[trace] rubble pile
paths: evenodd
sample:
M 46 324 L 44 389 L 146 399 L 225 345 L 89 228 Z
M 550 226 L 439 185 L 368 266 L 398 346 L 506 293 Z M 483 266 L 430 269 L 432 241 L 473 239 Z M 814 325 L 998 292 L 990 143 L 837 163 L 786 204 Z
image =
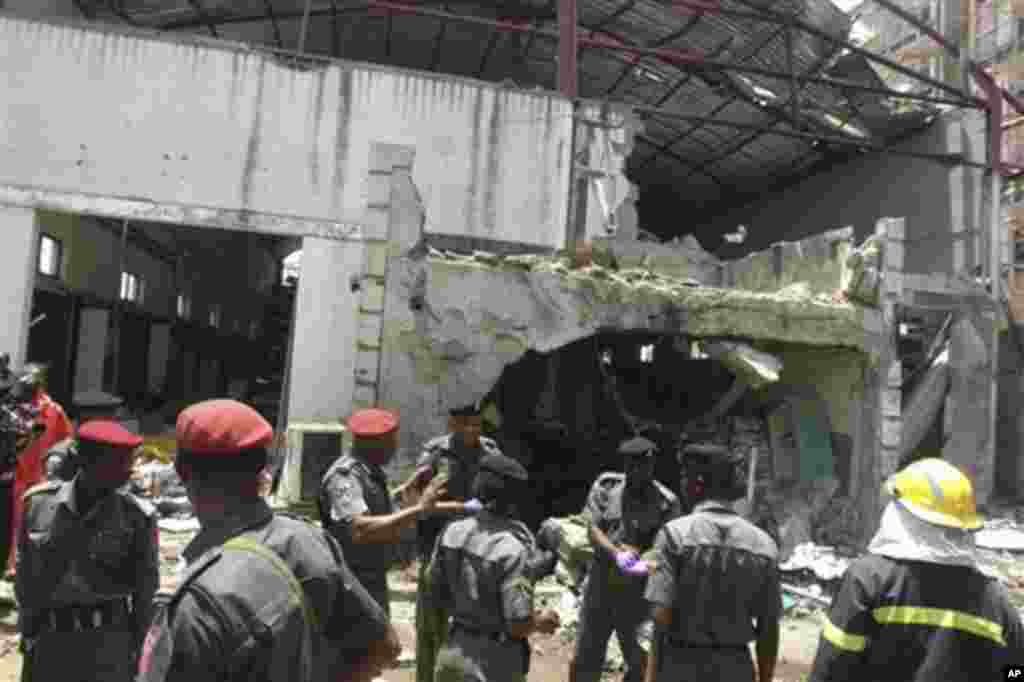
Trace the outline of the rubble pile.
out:
M 158 459 L 137 465 L 131 483 L 132 492 L 145 498 L 154 504 L 161 518 L 159 522 L 160 528 L 172 532 L 180 532 L 198 529 L 198 523 L 194 518 L 191 504 L 186 495 L 186 491 L 175 470 L 173 463 L 165 463 Z

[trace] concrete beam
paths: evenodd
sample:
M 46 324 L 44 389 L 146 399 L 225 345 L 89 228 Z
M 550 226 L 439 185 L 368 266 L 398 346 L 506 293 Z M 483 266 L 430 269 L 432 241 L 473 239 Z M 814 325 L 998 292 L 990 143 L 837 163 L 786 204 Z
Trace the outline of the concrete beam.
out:
M 149 201 L 135 198 L 93 195 L 83 193 L 0 184 L 0 204 L 73 213 L 87 214 L 103 217 L 260 233 L 294 238 L 309 237 L 336 240 L 361 240 L 362 224 L 360 220 L 330 221 L 275 214 Z

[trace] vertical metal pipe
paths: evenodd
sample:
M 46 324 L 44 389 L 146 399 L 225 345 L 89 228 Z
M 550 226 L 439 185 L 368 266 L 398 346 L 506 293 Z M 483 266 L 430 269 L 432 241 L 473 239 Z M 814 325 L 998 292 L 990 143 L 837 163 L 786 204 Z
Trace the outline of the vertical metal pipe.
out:
M 126 255 L 128 231 L 128 221 L 123 219 L 118 258 L 118 269 L 116 279 L 116 290 L 114 302 L 114 312 L 112 344 L 112 360 L 113 364 L 111 386 L 112 393 L 119 395 L 120 364 L 122 319 L 123 315 L 123 303 L 121 295 L 121 287 L 126 264 Z
M 301 22 L 299 39 L 297 52 L 301 54 L 304 53 L 305 44 L 308 30 L 308 26 L 310 15 L 312 0 L 306 0 L 305 6 Z
M 991 291 L 994 309 L 993 320 L 991 359 L 990 408 L 989 450 L 987 454 L 988 461 L 994 473 L 998 454 L 998 409 L 999 379 L 1000 321 L 1003 313 L 1002 296 L 1002 276 L 1001 239 L 1002 223 L 1001 200 L 1002 196 L 1001 149 L 996 151 L 990 178 L 991 184 L 991 206 L 989 248 Z M 993 98 L 1001 104 L 993 107 L 990 113 L 991 125 L 995 128 L 1001 130 L 1002 118 L 1001 98 Z M 1000 135 L 994 135 L 994 140 L 1001 142 Z
M 558 10 L 559 30 L 559 39 L 558 54 L 559 58 L 558 79 L 558 89 L 565 97 L 577 97 L 577 83 L 578 73 L 577 66 L 578 44 L 577 21 L 577 0 L 559 0 Z

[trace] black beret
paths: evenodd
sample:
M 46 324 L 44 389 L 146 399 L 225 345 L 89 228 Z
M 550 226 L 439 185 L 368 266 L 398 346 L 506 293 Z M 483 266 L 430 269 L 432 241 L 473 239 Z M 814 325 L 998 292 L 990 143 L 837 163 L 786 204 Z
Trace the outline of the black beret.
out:
M 123 405 L 123 399 L 117 396 L 97 390 L 91 390 L 73 394 L 72 404 L 77 408 L 94 409 L 115 409 Z
M 477 416 L 481 414 L 481 407 L 479 402 L 472 403 L 453 408 L 449 410 L 449 415 L 454 417 Z
M 685 446 L 680 453 L 680 460 L 700 458 L 710 463 L 733 464 L 739 459 L 735 453 L 729 448 L 723 445 L 711 443 L 690 443 Z
M 656 444 L 646 438 L 640 437 L 635 437 L 622 442 L 618 448 L 618 453 L 622 455 L 633 456 L 653 456 L 657 449 Z
M 480 471 L 487 471 L 512 480 L 524 481 L 528 480 L 528 472 L 519 462 L 514 459 L 497 452 L 493 452 L 481 458 L 480 463 Z

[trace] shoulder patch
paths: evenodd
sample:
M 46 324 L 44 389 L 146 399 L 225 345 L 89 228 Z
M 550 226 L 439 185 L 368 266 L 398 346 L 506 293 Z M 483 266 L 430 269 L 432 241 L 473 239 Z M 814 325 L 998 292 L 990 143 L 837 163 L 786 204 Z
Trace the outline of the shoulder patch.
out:
M 30 496 L 45 492 L 55 492 L 63 485 L 64 481 L 47 481 L 49 482 L 44 482 L 31 487 L 23 493 L 22 499 L 24 500 Z
M 625 479 L 625 475 L 623 473 L 615 472 L 606 472 L 599 475 L 596 481 L 597 485 L 603 488 L 610 488 L 620 483 L 624 483 Z
M 121 491 L 121 497 L 132 504 L 136 508 L 140 510 L 146 517 L 152 517 L 156 515 L 157 511 L 156 507 L 149 501 L 130 493 Z
M 673 504 L 678 502 L 678 496 L 667 487 L 660 482 L 656 480 L 654 482 L 656 488 L 668 504 Z
M 451 434 L 443 434 L 445 435 L 438 436 L 427 441 L 423 445 L 423 450 L 431 450 L 450 449 L 451 443 Z
M 499 449 L 498 443 L 494 439 L 484 436 L 480 436 L 480 443 L 484 448 L 495 449 Z

